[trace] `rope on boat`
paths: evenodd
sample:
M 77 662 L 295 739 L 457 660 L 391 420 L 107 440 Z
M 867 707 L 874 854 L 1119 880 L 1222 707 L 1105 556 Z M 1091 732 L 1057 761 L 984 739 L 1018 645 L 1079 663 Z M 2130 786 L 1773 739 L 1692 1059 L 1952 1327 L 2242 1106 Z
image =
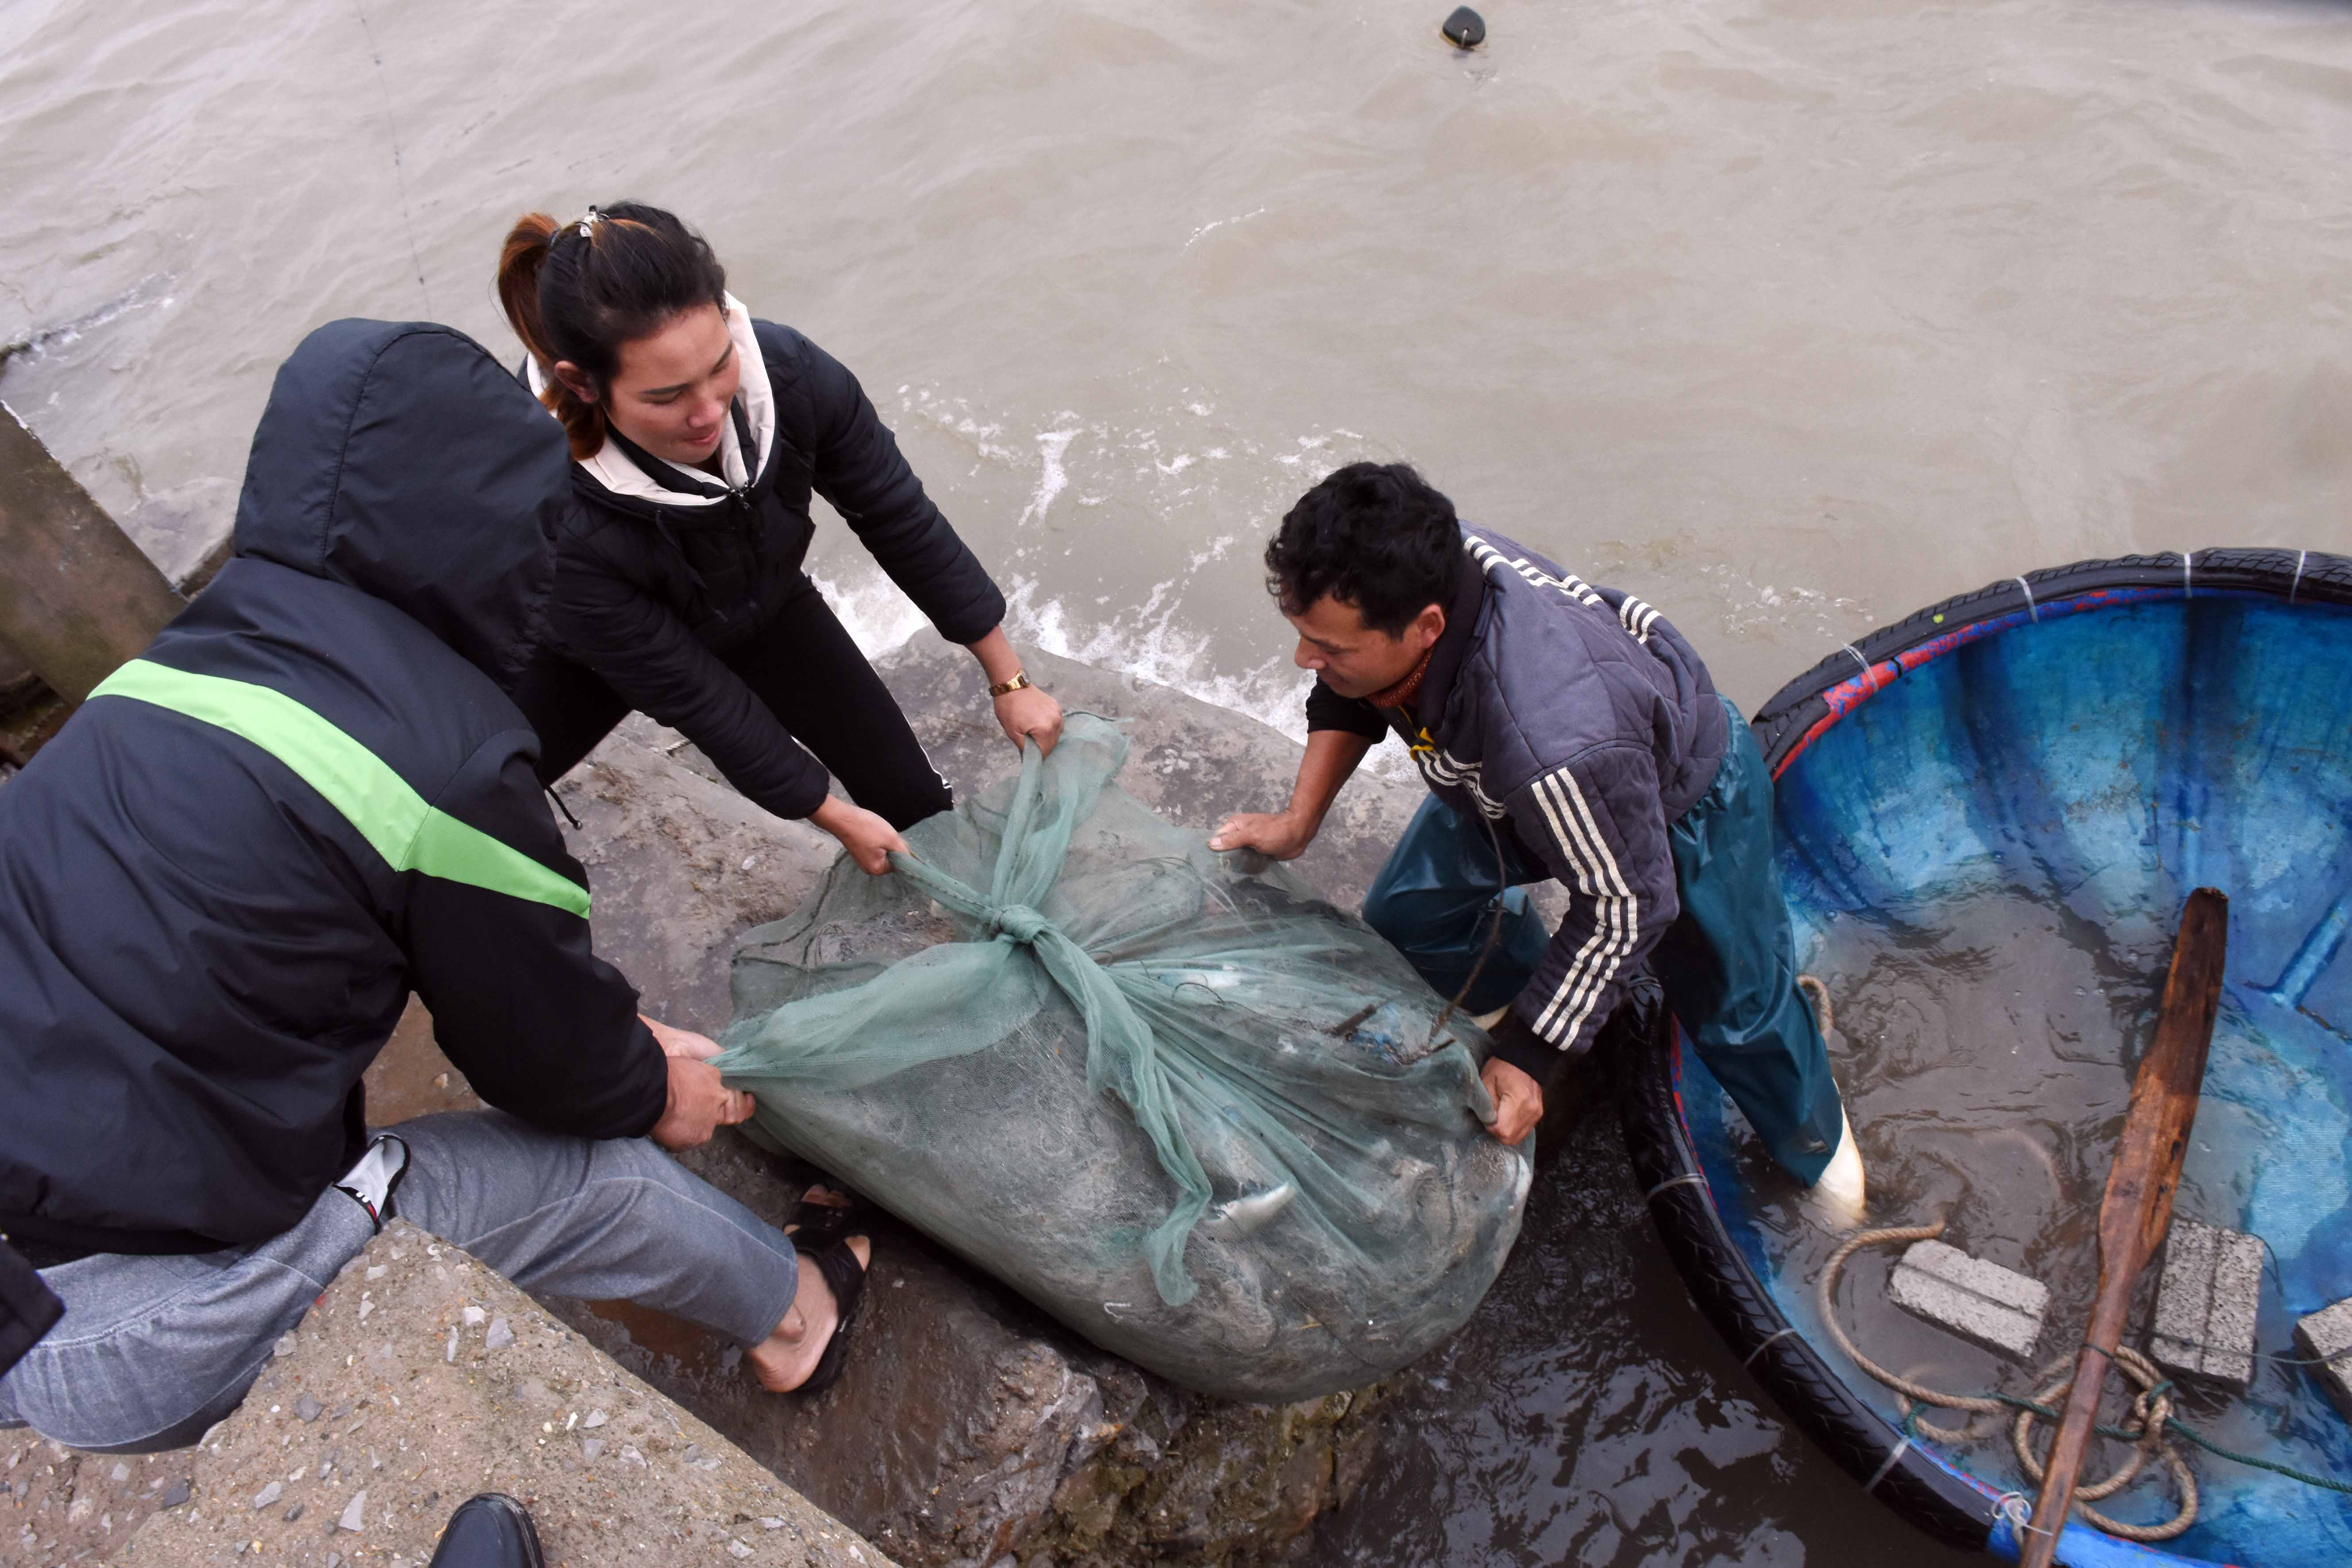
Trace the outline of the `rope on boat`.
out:
M 1796 987 L 1811 998 L 1820 1030 L 1825 1039 L 1832 1035 L 1833 1027 L 1833 1010 L 1827 985 L 1822 980 L 1811 974 L 1801 973 L 1796 978 Z
M 2075 1489 L 2076 1510 L 2088 1523 L 2119 1538 L 2145 1542 L 2169 1540 L 2189 1531 L 2197 1517 L 2200 1498 L 2192 1472 L 2164 1434 L 2179 1425 L 2171 1418 L 2170 1384 L 2137 1351 L 2119 1345 L 2112 1358 L 2140 1388 L 2131 1406 L 2132 1426 L 2098 1426 L 2099 1434 L 2132 1444 L 2131 1456 L 2106 1479 Z M 1834 1288 L 1849 1258 L 1861 1248 L 1935 1239 L 1944 1232 L 1942 1219 L 1929 1225 L 1860 1231 L 1848 1237 L 1828 1259 L 1817 1289 L 1820 1315 L 1839 1349 L 1864 1372 L 1899 1394 L 1905 1433 L 1958 1445 L 1989 1436 L 1974 1419 L 1956 1429 L 1927 1422 L 1916 1406 L 1926 1405 L 1984 1415 L 2016 1414 L 2010 1436 L 2020 1464 L 2037 1485 L 2043 1468 L 2030 1447 L 2031 1428 L 2035 1419 L 2057 1420 L 2057 1413 L 2044 1402 L 2062 1398 L 2074 1380 L 2064 1359 L 2042 1370 L 2043 1378 L 2064 1373 L 2038 1390 L 2032 1401 L 1997 1394 L 1972 1395 L 1949 1394 L 1894 1373 L 1865 1356 L 1846 1333 L 1834 1310 Z M 2162 1458 L 2182 1497 L 2179 1510 L 2172 1520 L 2151 1527 L 2114 1520 L 2088 1505 L 2128 1486 L 2151 1457 Z

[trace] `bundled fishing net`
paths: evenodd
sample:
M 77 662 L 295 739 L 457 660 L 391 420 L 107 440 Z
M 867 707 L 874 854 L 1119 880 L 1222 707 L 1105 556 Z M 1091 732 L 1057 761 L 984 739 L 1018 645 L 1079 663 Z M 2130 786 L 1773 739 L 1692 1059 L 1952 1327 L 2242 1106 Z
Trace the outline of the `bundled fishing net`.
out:
M 1482 1131 L 1484 1035 L 1434 994 L 1386 943 L 1279 866 L 1251 869 L 1143 807 L 1111 783 L 1128 747 L 1108 721 L 1077 714 L 1050 758 L 1026 752 L 1019 776 L 911 829 L 894 874 L 870 879 L 843 858 L 809 905 L 741 940 L 732 973 L 735 1014 L 719 1068 L 760 1097 L 759 1127 L 996 1276 L 1096 1342 L 1191 1388 L 1237 1399 L 1281 1402 L 1359 1385 L 1409 1363 L 1461 1325 L 1492 1283 L 1517 1234 L 1529 1165 Z

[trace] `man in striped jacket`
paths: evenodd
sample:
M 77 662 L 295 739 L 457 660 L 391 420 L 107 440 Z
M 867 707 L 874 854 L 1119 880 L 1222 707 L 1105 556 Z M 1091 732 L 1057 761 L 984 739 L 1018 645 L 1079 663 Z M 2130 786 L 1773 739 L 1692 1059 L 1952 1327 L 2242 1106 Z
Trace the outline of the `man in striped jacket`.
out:
M 1289 805 L 1281 813 L 1235 815 L 1220 826 L 1211 847 L 1297 856 L 1369 747 L 1393 731 L 1404 741 L 1432 791 L 1366 899 L 1365 916 L 1441 991 L 1489 1017 L 1496 1050 L 1483 1075 L 1496 1103 L 1495 1134 L 1516 1144 L 1541 1118 L 1543 1081 L 1563 1058 L 1582 1055 L 1645 960 L 1655 971 L 1687 1035 L 1780 1163 L 1803 1184 L 1858 1207 L 1864 1178 L 1816 1019 L 1795 984 L 1791 929 L 1774 871 L 1771 784 L 1753 739 L 1687 642 L 1653 608 L 1621 592 L 1593 586 L 1499 534 L 1459 523 L 1452 503 L 1407 466 L 1357 463 L 1327 477 L 1290 510 L 1265 552 L 1270 585 L 1299 636 L 1297 662 L 1318 676 L 1308 701 L 1309 743 Z M 1569 912 L 1548 934 L 1518 889 L 1549 879 L 1568 890 Z M 1479 963 L 1500 900 L 1500 934 Z

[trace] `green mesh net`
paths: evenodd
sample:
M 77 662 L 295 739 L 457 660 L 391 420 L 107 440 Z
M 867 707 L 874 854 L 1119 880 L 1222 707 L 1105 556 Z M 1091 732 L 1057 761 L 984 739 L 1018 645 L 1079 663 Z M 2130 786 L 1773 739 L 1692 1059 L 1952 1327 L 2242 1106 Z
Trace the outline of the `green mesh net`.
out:
M 912 829 L 893 874 L 872 879 L 842 858 L 809 905 L 741 939 L 731 973 L 736 1014 L 719 1068 L 760 1098 L 759 1128 L 1016 1289 L 1097 1343 L 1188 1386 L 1234 1398 L 1284 1401 L 1359 1385 L 1408 1363 L 1459 1327 L 1489 1287 L 1517 1236 L 1528 1159 L 1483 1132 L 1485 1036 L 1435 995 L 1391 947 L 1278 865 L 1207 852 L 1203 837 L 1162 820 L 1113 784 L 1127 742 L 1108 720 L 1075 713 L 1051 757 L 1027 752 L 1019 775 Z

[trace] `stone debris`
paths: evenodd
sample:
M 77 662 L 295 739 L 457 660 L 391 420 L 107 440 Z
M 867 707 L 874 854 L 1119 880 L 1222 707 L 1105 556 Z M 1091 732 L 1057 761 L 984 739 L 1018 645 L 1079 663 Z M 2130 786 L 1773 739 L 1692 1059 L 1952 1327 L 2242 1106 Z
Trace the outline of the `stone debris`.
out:
M 517 1342 L 509 1320 L 501 1315 L 491 1321 L 485 1336 L 485 1348 L 492 1352 L 510 1347 Z
M 604 1439 L 592 1437 L 583 1440 L 582 1446 L 582 1456 L 584 1461 L 593 1462 L 602 1456 L 606 1445 Z
M 279 1338 L 273 1350 L 273 1357 L 283 1357 L 292 1354 L 298 1347 L 297 1334 L 290 1331 Z
M 606 1412 L 601 1408 L 594 1408 L 582 1423 L 583 1428 L 592 1430 L 604 1426 L 609 1418 Z
M 444 1359 L 446 1364 L 454 1364 L 456 1360 L 460 1340 L 460 1330 L 453 1325 L 449 1331 L 445 1349 Z
M 389 1271 L 388 1265 L 377 1265 L 368 1268 L 365 1273 L 365 1279 L 372 1282 L 383 1279 Z
M 277 1501 L 283 1493 L 284 1486 L 282 1482 L 271 1481 L 252 1499 L 252 1508 L 257 1510 L 266 1508 Z
M 1898 1306 L 1927 1321 L 1992 1351 L 2022 1361 L 2031 1361 L 2048 1305 L 2048 1289 L 2037 1280 L 1977 1258 L 1942 1242 L 1920 1241 L 1908 1247 L 1889 1278 L 1889 1298 Z
M 305 1511 L 305 1505 L 298 1501 L 288 1509 L 282 1517 L 285 1522 L 291 1523 L 298 1521 Z
M 187 1502 L 192 1493 L 191 1484 L 184 1477 L 173 1480 L 158 1500 L 158 1508 L 163 1509 L 176 1508 Z
M 338 1530 L 356 1533 L 363 1531 L 368 1490 L 362 1488 L 353 1495 L 338 1521 Z
M 462 1310 L 461 1320 L 464 1326 L 467 1328 L 479 1327 L 487 1321 L 487 1314 L 482 1308 L 473 1305 L 467 1305 Z
M 2161 1280 L 2148 1346 L 2150 1357 L 2167 1371 L 2203 1378 L 2243 1390 L 2251 1384 L 2263 1260 L 2263 1243 L 2252 1236 L 2176 1217 L 2166 1243 Z
M 727 1542 L 726 1550 L 730 1556 L 739 1560 L 750 1558 L 752 1554 L 752 1548 L 740 1540 L 730 1538 Z
M 2308 1368 L 2346 1418 L 2352 1421 L 2352 1298 L 2347 1298 L 2298 1321 L 2294 1338 L 2300 1354 L 2321 1363 Z
M 307 1424 L 316 1422 L 323 1413 L 324 1406 L 315 1398 L 307 1392 L 298 1396 L 293 1409 L 298 1419 Z

